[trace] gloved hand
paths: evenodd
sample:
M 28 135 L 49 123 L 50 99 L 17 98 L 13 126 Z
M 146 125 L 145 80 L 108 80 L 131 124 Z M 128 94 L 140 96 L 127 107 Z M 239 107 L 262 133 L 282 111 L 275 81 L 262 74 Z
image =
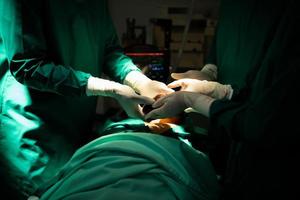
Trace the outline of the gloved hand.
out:
M 186 72 L 182 73 L 173 73 L 172 72 L 171 77 L 176 80 L 181 79 L 187 78 L 194 79 L 212 81 L 217 80 L 217 66 L 212 64 L 206 64 L 200 71 L 198 70 L 190 70 Z
M 211 105 L 215 99 L 205 95 L 197 93 L 184 91 L 178 91 L 165 96 L 156 101 L 152 106 L 154 109 L 145 116 L 145 120 L 154 119 L 172 117 L 173 117 L 179 114 L 188 108 L 192 108 L 195 111 L 204 115 L 208 117 L 209 115 L 209 110 Z
M 138 93 L 144 96 L 146 96 L 152 98 L 156 97 L 158 95 L 163 95 L 168 94 L 173 92 L 175 91 L 167 87 L 164 83 L 157 81 L 149 79 L 149 78 L 140 72 L 136 71 L 131 71 L 125 78 L 124 83 L 132 88 Z
M 143 96 L 136 94 L 134 90 L 128 86 L 120 84 L 116 82 L 108 80 L 92 77 L 88 78 L 88 83 L 86 92 L 88 96 L 106 96 L 114 98 L 118 101 L 129 117 L 139 118 L 143 118 L 143 114 L 141 106 L 138 104 L 147 104 L 145 105 L 151 104 L 155 101 L 154 100 L 148 97 Z
M 205 81 L 193 79 L 181 79 L 175 81 L 168 84 L 168 87 L 172 88 L 181 87 L 180 91 L 187 91 L 199 93 L 207 95 L 212 97 L 216 99 L 231 99 L 233 91 L 231 85 L 223 85 L 217 82 L 209 81 L 203 80 Z

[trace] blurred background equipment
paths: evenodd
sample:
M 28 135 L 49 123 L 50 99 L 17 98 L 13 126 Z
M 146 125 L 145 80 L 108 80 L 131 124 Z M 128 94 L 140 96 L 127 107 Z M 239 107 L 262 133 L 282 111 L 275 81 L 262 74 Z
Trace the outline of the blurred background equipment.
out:
M 134 63 L 142 70 L 145 75 L 154 80 L 160 81 L 166 83 L 169 77 L 169 58 L 168 51 L 164 50 L 161 50 L 157 47 L 153 45 L 149 45 L 146 44 L 142 45 L 135 45 L 125 48 L 125 54 L 130 57 L 131 57 Z
M 220 0 L 154 0 L 150 1 L 144 0 L 129 0 L 125 1 L 109 0 L 112 13 L 112 17 L 119 35 L 122 40 L 123 47 L 127 47 L 136 44 L 148 44 L 156 46 L 161 50 L 168 50 L 170 65 L 170 71 L 184 71 L 191 69 L 201 70 L 211 45 L 217 23 L 219 12 L 219 6 Z M 130 21 L 125 22 L 126 18 L 135 19 Z M 145 30 L 145 34 L 141 33 Z
M 168 83 L 172 81 L 170 77 L 170 72 L 184 72 L 188 70 L 201 70 L 205 62 L 205 58 L 209 52 L 215 32 L 219 11 L 220 0 L 128 0 L 124 1 L 114 0 L 110 0 L 109 2 L 113 20 L 120 39 L 125 52 L 133 61 L 146 75 L 152 79 Z M 182 117 L 182 122 L 188 131 L 197 134 L 192 134 L 194 138 L 193 141 L 197 142 L 196 146 L 202 146 L 203 138 L 206 138 L 208 123 L 207 119 L 196 113 L 189 113 Z M 111 117 L 117 117 L 116 113 L 114 109 L 110 112 L 107 101 L 104 105 L 99 103 L 99 110 Z M 113 108 L 118 107 L 111 102 Z
M 122 43 L 124 47 L 140 44 L 145 44 L 146 40 L 146 27 L 144 26 L 138 26 L 137 27 L 135 18 L 127 18 L 126 21 L 126 32 L 122 34 Z

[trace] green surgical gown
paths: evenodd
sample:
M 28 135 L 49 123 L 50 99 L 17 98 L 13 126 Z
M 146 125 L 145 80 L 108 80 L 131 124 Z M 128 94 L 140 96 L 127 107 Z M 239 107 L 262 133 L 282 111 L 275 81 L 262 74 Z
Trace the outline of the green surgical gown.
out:
M 1 92 L 0 101 L 0 137 L 1 153 L 9 169 L 18 181 L 20 192 L 30 193 L 37 186 L 45 180 L 54 175 L 59 168 L 70 158 L 75 149 L 84 144 L 90 136 L 96 103 L 96 97 L 86 97 L 85 91 L 87 80 L 91 75 L 99 77 L 104 73 L 114 80 L 121 82 L 130 71 L 139 69 L 123 54 L 111 19 L 108 10 L 107 0 L 43 0 L 39 1 L 33 0 L 0 0 L 0 35 L 3 43 L 1 53 L 8 61 L 7 70 L 1 65 L 1 71 L 0 88 Z M 26 187 L 25 182 L 29 182 L 30 187 Z
M 295 187 L 291 182 L 297 172 L 295 162 L 300 159 L 296 154 L 296 147 L 299 142 L 297 136 L 300 132 L 298 122 L 299 107 L 299 84 L 298 80 L 300 62 L 299 57 L 300 53 L 299 28 L 300 19 L 298 13 L 299 1 L 293 0 L 278 1 L 268 0 L 223 0 L 221 4 L 219 21 L 212 53 L 206 62 L 217 64 L 218 68 L 218 78 L 221 83 L 233 85 L 234 93 L 232 101 L 220 100 L 216 101 L 212 104 L 210 112 L 210 132 L 211 140 L 217 145 L 211 151 L 211 157 L 220 167 L 219 172 L 224 173 L 224 167 L 226 171 L 224 177 L 225 199 L 291 199 L 296 192 Z M 226 167 L 219 162 L 221 158 L 225 160 Z M 224 159 L 227 154 L 229 159 Z

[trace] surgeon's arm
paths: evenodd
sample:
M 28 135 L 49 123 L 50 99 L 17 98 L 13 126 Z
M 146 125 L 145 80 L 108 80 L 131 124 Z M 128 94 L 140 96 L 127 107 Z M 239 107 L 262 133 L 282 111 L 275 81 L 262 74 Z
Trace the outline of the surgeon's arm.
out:
M 45 32 L 44 25 L 42 21 L 43 13 L 43 1 L 27 1 L 26 5 L 23 1 L 11 0 L 13 1 L 3 1 L 5 13 L 2 14 L 1 24 L 2 34 L 9 62 L 10 70 L 17 80 L 29 87 L 39 90 L 57 93 L 63 95 L 76 96 L 85 95 L 87 82 L 90 75 L 73 69 L 69 66 L 60 65 L 53 60 L 47 49 L 47 43 L 44 36 Z
M 115 80 L 131 87 L 138 93 L 144 96 L 148 97 L 153 98 L 159 94 L 165 94 L 173 92 L 173 90 L 169 88 L 163 83 L 156 81 L 152 80 L 143 74 L 137 66 L 133 64 L 132 60 L 124 54 L 120 46 L 118 38 L 112 21 L 107 10 L 106 16 L 106 20 L 105 21 L 107 29 L 106 28 L 105 53 L 105 59 L 104 57 L 105 63 L 104 72 L 108 75 Z
M 210 113 L 211 131 L 216 135 L 224 134 L 237 141 L 245 141 L 251 143 L 270 145 L 278 144 L 284 142 L 293 141 L 292 138 L 296 137 L 295 133 L 299 133 L 299 121 L 297 117 L 292 117 L 298 115 L 300 111 L 299 103 L 300 99 L 293 95 L 294 91 L 300 91 L 298 80 L 299 68 L 296 68 L 286 73 L 270 87 L 256 96 L 252 98 L 248 95 L 247 100 L 243 101 L 226 101 L 218 100 L 213 102 L 210 109 Z
M 300 90 L 299 78 L 300 68 L 300 61 L 299 57 L 300 51 L 299 45 L 300 41 L 299 37 L 300 31 L 297 27 L 300 20 L 297 9 L 298 1 L 292 1 L 282 16 L 282 18 L 273 35 L 272 42 L 269 46 L 261 63 L 260 68 L 255 75 L 248 83 L 250 90 L 242 91 L 232 97 L 232 101 L 226 102 L 219 100 L 213 102 L 210 111 L 211 123 L 211 127 L 214 133 L 218 134 L 223 133 L 227 134 L 236 141 L 245 141 L 249 143 L 253 143 L 267 145 L 277 145 L 280 149 L 280 144 L 287 142 L 294 142 L 299 132 L 299 117 L 293 117 L 300 113 L 299 99 L 297 94 Z
M 105 0 L 106 7 L 105 12 L 107 12 L 102 15 L 106 18 L 102 21 L 104 21 L 106 29 L 105 32 L 105 38 L 103 38 L 105 41 L 104 64 L 103 71 L 113 79 L 117 81 L 122 83 L 124 80 L 127 74 L 132 71 L 136 71 L 140 72 L 139 68 L 133 64 L 132 60 L 127 56 L 125 55 L 121 46 L 120 47 L 120 42 L 118 37 L 112 20 L 109 11 L 108 6 L 106 1 Z

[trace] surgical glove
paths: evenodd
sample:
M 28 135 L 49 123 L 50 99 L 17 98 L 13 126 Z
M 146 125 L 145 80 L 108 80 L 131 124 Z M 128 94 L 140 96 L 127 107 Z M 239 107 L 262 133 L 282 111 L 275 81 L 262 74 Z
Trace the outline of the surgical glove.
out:
M 203 80 L 205 81 L 193 79 L 181 79 L 173 82 L 168 85 L 168 87 L 173 88 L 181 87 L 180 91 L 187 91 L 199 93 L 207 95 L 212 97 L 216 99 L 231 99 L 233 91 L 231 85 L 223 85 L 217 82 L 209 81 Z
M 173 92 L 175 91 L 167 87 L 164 83 L 157 81 L 152 80 L 140 72 L 136 71 L 131 71 L 125 78 L 124 83 L 132 88 L 138 93 L 144 96 L 146 96 L 152 98 L 156 97 L 158 95 L 163 95 L 168 94 Z
M 125 111 L 128 115 L 130 117 L 140 118 L 143 117 L 142 108 L 138 105 L 141 104 L 147 104 L 145 105 L 151 104 L 155 101 L 154 100 L 148 97 L 143 96 L 136 94 L 134 90 L 128 86 L 112 81 L 93 77 L 90 77 L 88 80 L 87 88 L 86 92 L 88 96 L 106 96 L 114 98 L 119 102 L 121 106 Z
M 116 100 L 118 101 L 120 105 L 124 110 L 129 117 L 134 118 L 144 119 L 144 114 L 141 106 L 137 103 L 136 103 L 130 99 L 124 98 L 117 98 Z M 143 104 L 145 104 L 144 102 Z
M 188 78 L 192 79 L 205 80 L 210 81 L 217 80 L 217 66 L 212 64 L 206 64 L 200 71 L 198 70 L 190 70 L 186 72 L 182 73 L 173 73 L 172 72 L 171 77 L 176 80 L 181 79 Z
M 203 115 L 208 117 L 209 115 L 209 110 L 211 105 L 215 99 L 205 95 L 197 93 L 184 91 L 178 91 L 165 96 L 156 101 L 152 106 L 154 109 L 145 116 L 145 119 L 149 120 L 150 119 L 157 119 L 162 118 L 173 117 L 181 113 L 188 108 L 192 108 L 195 111 L 202 114 Z

